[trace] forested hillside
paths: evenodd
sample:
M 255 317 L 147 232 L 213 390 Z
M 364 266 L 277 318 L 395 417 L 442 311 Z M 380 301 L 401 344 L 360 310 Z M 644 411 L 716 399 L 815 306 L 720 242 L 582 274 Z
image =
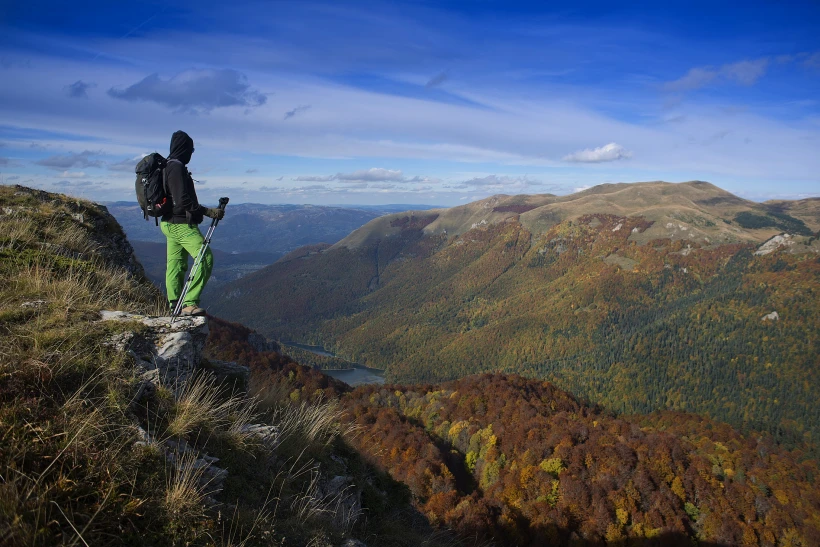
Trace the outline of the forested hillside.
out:
M 816 441 L 820 428 L 816 347 L 819 330 L 820 243 L 812 230 L 817 230 L 817 200 L 753 205 L 702 182 L 685 185 L 636 185 L 588 190 L 576 199 L 530 196 L 491 200 L 460 208 L 389 216 L 374 221 L 330 249 L 295 255 L 227 287 L 215 307 L 217 313 L 243 322 L 272 337 L 321 344 L 348 359 L 385 370 L 392 381 L 442 381 L 486 371 L 513 372 L 544 379 L 608 409 L 629 413 L 662 409 L 701 412 L 744 429 L 770 431 L 780 442 Z M 634 206 L 636 214 L 610 214 Z M 788 227 L 787 235 L 760 245 Z M 589 206 L 610 211 L 588 211 Z
M 702 545 L 820 545 L 820 495 L 816 460 L 805 461 L 803 452 L 782 450 L 763 438 L 742 436 L 728 426 L 695 415 L 669 412 L 618 418 L 582 404 L 550 383 L 503 375 L 479 375 L 440 385 L 360 387 L 343 398 L 351 418 L 366 431 L 359 438 L 359 449 L 411 488 L 421 510 L 434 522 L 448 525 L 468 536 L 493 539 L 500 545 L 621 545 L 644 544 L 689 546 L 696 540 Z

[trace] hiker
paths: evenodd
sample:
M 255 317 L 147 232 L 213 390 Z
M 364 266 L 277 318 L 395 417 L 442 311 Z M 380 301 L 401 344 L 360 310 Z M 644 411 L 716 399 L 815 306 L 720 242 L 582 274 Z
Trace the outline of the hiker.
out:
M 224 216 L 224 208 L 207 208 L 199 204 L 191 175 L 186 166 L 189 162 L 194 151 L 194 140 L 183 131 L 177 131 L 171 136 L 170 151 L 165 172 L 167 190 L 171 197 L 172 209 L 161 217 L 160 227 L 167 240 L 166 290 L 171 310 L 173 311 L 183 290 L 189 255 L 196 257 L 205 240 L 198 226 L 203 220 L 203 216 L 221 220 Z M 199 307 L 201 293 L 211 274 L 213 267 L 213 252 L 207 248 L 200 265 L 194 275 L 184 299 L 181 315 L 194 316 L 205 315 L 205 310 Z

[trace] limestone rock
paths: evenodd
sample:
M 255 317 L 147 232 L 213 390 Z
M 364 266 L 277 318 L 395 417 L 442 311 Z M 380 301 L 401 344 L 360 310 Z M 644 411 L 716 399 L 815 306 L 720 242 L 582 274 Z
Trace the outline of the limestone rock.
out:
M 789 247 L 795 244 L 795 242 L 790 234 L 784 234 L 782 235 L 778 235 L 773 237 L 762 245 L 754 254 L 757 255 L 766 255 L 771 253 L 781 247 Z
M 143 374 L 144 379 L 157 378 L 167 385 L 175 386 L 185 381 L 200 365 L 201 357 L 208 335 L 208 321 L 206 317 L 181 317 L 172 322 L 172 317 L 152 317 L 118 311 L 101 311 L 101 318 L 105 321 L 138 322 L 147 327 L 142 333 L 127 332 L 113 336 L 107 343 L 121 351 L 129 353 L 134 359 L 137 367 Z
M 776 321 L 780 320 L 778 312 L 774 311 L 770 313 L 763 316 L 762 319 L 764 321 Z

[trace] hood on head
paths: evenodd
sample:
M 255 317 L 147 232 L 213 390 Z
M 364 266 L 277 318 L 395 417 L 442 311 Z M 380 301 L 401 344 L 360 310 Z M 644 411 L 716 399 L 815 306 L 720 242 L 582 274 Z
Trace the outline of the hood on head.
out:
M 194 151 L 194 143 L 192 138 L 186 133 L 180 130 L 175 132 L 172 136 L 170 144 L 170 153 L 168 159 L 176 159 L 184 164 L 188 164 Z

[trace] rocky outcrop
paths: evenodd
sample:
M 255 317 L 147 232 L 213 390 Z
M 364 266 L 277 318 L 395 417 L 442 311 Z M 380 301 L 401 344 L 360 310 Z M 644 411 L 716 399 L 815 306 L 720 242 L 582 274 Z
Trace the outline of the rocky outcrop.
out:
M 101 321 L 114 321 L 134 324 L 135 328 L 111 337 L 106 343 L 132 357 L 139 379 L 132 405 L 139 404 L 154 397 L 159 386 L 164 385 L 177 392 L 198 372 L 212 374 L 221 381 L 233 383 L 235 388 L 246 390 L 249 376 L 249 368 L 236 363 L 203 360 L 202 355 L 209 331 L 207 317 L 153 317 L 119 311 L 101 311 Z M 214 498 L 221 490 L 229 471 L 216 465 L 220 459 L 204 453 L 181 438 L 159 439 L 139 426 L 135 426 L 137 430 L 135 446 L 153 445 L 160 449 L 170 465 L 180 471 L 189 466 L 185 471 L 196 476 L 202 490 L 206 495 L 204 501 L 208 506 L 217 507 L 221 504 Z M 273 426 L 251 424 L 243 427 L 242 433 L 253 435 L 268 446 L 273 447 L 278 443 L 279 429 Z
M 107 342 L 117 349 L 127 353 L 134 359 L 141 378 L 157 384 L 161 383 L 170 386 L 181 385 L 199 368 L 202 360 L 202 352 L 208 336 L 208 322 L 206 317 L 180 317 L 173 321 L 171 317 L 154 317 L 118 311 L 101 311 L 102 321 L 138 322 L 143 328 L 117 335 Z M 247 376 L 249 373 L 247 367 L 243 367 Z M 241 365 L 232 364 L 235 368 Z
M 754 254 L 757 255 L 766 255 L 771 253 L 781 247 L 789 247 L 795 244 L 795 242 L 790 234 L 781 234 L 773 237 L 760 246 Z

